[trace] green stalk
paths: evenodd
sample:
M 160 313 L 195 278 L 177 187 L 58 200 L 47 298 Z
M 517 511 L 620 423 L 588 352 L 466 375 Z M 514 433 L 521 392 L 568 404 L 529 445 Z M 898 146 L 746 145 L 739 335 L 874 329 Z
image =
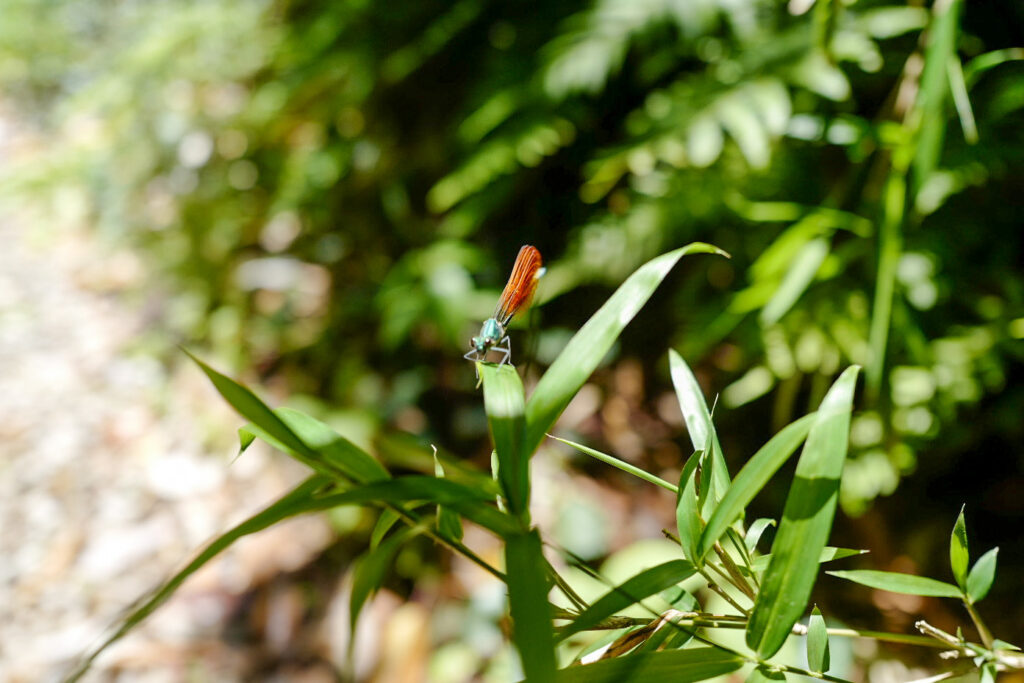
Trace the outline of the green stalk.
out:
M 904 214 L 907 188 L 905 160 L 900 160 L 900 149 L 894 153 L 893 168 L 885 186 L 882 223 L 879 236 L 879 257 L 875 291 L 869 335 L 870 358 L 866 370 L 866 381 L 869 399 L 876 402 L 879 398 L 884 374 L 887 341 L 890 328 L 897 267 L 902 249 L 902 223 Z
M 993 636 L 972 603 L 965 599 L 963 603 L 969 614 L 986 648 L 993 649 Z

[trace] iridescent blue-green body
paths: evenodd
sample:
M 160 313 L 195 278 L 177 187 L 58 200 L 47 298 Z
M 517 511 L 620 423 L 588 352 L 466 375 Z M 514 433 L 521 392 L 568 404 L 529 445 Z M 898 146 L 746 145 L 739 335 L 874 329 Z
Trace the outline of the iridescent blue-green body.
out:
M 478 353 L 484 353 L 488 347 L 497 345 L 504 336 L 504 331 L 502 327 L 495 318 L 490 318 L 483 323 L 479 336 L 473 338 L 472 341 L 474 347 Z
M 483 324 L 479 335 L 472 338 L 471 343 L 473 347 L 466 357 L 472 360 L 482 360 L 490 348 L 504 353 L 501 363 L 508 362 L 511 352 L 508 337 L 505 332 L 505 326 L 495 318 L 489 318 Z M 505 346 L 500 346 L 501 342 L 505 342 Z

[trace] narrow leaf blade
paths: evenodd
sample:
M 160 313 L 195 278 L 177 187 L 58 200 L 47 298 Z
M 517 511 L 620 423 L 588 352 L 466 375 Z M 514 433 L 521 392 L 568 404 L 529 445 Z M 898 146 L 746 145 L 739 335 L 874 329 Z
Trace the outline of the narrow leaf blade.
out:
M 804 440 L 816 418 L 814 413 L 800 419 L 784 428 L 757 452 L 741 470 L 716 508 L 701 536 L 698 552 L 700 557 L 704 557 L 726 530 L 740 515 L 757 494 Z
M 721 249 L 705 243 L 694 243 L 654 258 L 634 272 L 576 334 L 540 380 L 526 407 L 526 438 L 523 453 L 532 454 L 565 408 L 606 354 L 622 330 L 644 305 L 668 273 L 683 255 L 697 253 L 711 253 L 726 255 Z
M 463 537 L 463 530 L 460 517 L 446 506 L 438 505 L 437 530 L 443 537 L 461 541 Z M 445 478 L 445 470 L 439 459 L 435 447 L 434 454 L 435 476 L 439 478 Z
M 863 554 L 869 551 L 863 550 L 826 546 L 819 553 L 817 562 L 820 564 Z M 772 553 L 754 558 L 752 565 L 755 571 L 762 571 L 768 567 L 772 558 Z
M 549 583 L 544 570 L 546 562 L 542 555 L 539 535 L 534 531 L 511 535 L 506 542 L 506 566 L 510 609 L 513 625 L 513 640 L 520 654 L 524 673 L 530 682 L 547 683 L 555 680 L 556 665 L 550 607 L 547 596 Z
M 968 542 L 964 514 L 964 508 L 962 507 L 954 526 L 950 540 L 950 563 L 953 575 L 957 584 L 962 590 L 966 590 L 969 560 Z
M 776 526 L 775 520 L 770 518 L 758 518 L 748 529 L 744 541 L 748 553 L 753 553 L 756 549 L 758 543 L 765 530 L 770 526 Z
M 697 547 L 702 529 L 702 521 L 700 515 L 700 508 L 697 494 L 696 473 L 701 460 L 702 452 L 697 450 L 689 459 L 682 470 L 678 488 L 676 510 L 677 530 L 684 555 L 697 566 L 702 566 Z
M 601 661 L 589 665 L 571 667 L 558 671 L 554 680 L 558 683 L 649 683 L 653 681 L 671 681 L 675 683 L 691 683 L 725 675 L 740 668 L 745 661 L 733 652 L 713 647 L 697 647 L 685 649 L 625 656 Z
M 962 595 L 960 589 L 955 585 L 925 577 L 877 570 L 844 570 L 825 572 L 830 575 L 848 580 L 873 588 L 898 593 L 930 597 L 941 597 L 958 598 Z
M 966 591 L 970 602 L 974 603 L 983 599 L 988 593 L 994 580 L 996 570 L 998 547 L 987 551 L 975 564 L 968 576 L 966 584 Z
M 584 445 L 557 437 L 550 437 L 594 458 L 644 480 L 659 486 L 674 493 L 678 493 L 678 487 L 650 473 L 620 459 Z
M 707 446 L 710 441 L 712 463 L 713 481 L 710 499 L 716 502 L 724 496 L 730 480 L 722 449 L 708 408 L 701 389 L 693 373 L 680 354 L 670 348 L 669 355 L 671 377 L 690 437 L 694 449 L 707 451 Z
M 787 271 L 771 298 L 762 309 L 759 318 L 761 325 L 767 327 L 775 324 L 791 309 L 811 283 L 823 264 L 829 252 L 829 241 L 822 237 L 810 241 L 804 245 L 791 262 Z
M 772 559 L 766 571 L 747 630 L 746 643 L 763 658 L 771 657 L 781 648 L 796 621 L 801 617 L 806 606 L 817 575 L 818 558 L 830 532 L 837 502 L 839 482 L 847 452 L 852 401 L 859 367 L 853 366 L 843 372 L 824 397 L 808 435 L 797 467 L 794 481 L 787 499 L 782 520 L 772 548 Z
M 517 516 L 525 515 L 528 507 L 529 490 L 528 461 L 523 452 L 525 398 L 522 383 L 514 368 L 509 365 L 482 364 L 478 365 L 483 384 L 485 409 L 498 461 L 498 474 L 510 513 Z
M 692 564 L 683 560 L 673 560 L 645 570 L 632 577 L 610 591 L 595 602 L 560 632 L 558 639 L 563 640 L 576 633 L 590 629 L 606 618 L 648 597 L 673 586 L 693 575 L 696 571 Z
M 819 673 L 826 673 L 830 667 L 829 641 L 825 621 L 819 609 L 815 605 L 809 620 L 806 644 L 808 665 L 811 671 Z
M 521 527 L 509 516 L 489 505 L 490 493 L 484 489 L 473 488 L 445 479 L 415 475 L 411 475 L 372 483 L 340 493 L 325 495 L 312 502 L 310 510 L 327 508 L 342 505 L 397 505 L 412 501 L 422 501 L 445 506 L 466 518 L 504 538 L 519 531 Z
M 249 389 L 232 379 L 220 373 L 186 350 L 185 352 L 204 372 L 224 399 L 243 416 L 290 449 L 307 456 L 313 455 L 312 450 L 262 401 Z

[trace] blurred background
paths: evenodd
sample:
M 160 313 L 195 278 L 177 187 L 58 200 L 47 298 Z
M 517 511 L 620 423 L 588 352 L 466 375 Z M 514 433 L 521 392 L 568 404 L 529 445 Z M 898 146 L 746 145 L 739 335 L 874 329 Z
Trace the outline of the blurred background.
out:
M 690 257 L 677 267 L 567 411 L 558 432 L 673 480 L 690 448 L 668 376 L 667 351 L 674 347 L 694 367 L 710 401 L 732 472 L 779 428 L 814 408 L 838 371 L 852 363 L 865 365 L 832 544 L 872 549 L 856 566 L 924 573 L 948 581 L 947 536 L 964 503 L 973 554 L 1001 545 L 999 575 L 984 613 L 999 638 L 1021 643 L 1024 497 L 1024 288 L 1020 219 L 1024 185 L 1024 5 L 1013 0 L 888 3 L 863 0 L 587 0 L 539 3 L 220 0 L 189 2 L 0 0 L 0 502 L 0 679 L 30 681 L 55 677 L 131 603 L 215 534 L 256 511 L 303 474 L 281 455 L 255 450 L 234 461 L 236 419 L 181 354 L 182 345 L 254 387 L 271 403 L 292 405 L 325 420 L 394 469 L 433 472 L 430 444 L 454 459 L 488 468 L 486 422 L 470 364 L 460 357 L 493 305 L 522 243 L 539 247 L 548 267 L 534 309 L 512 329 L 513 357 L 530 384 L 629 272 L 659 253 L 698 239 L 723 247 L 733 258 Z M 502 644 L 501 588 L 423 540 L 408 545 L 367 613 L 350 661 L 346 600 L 351 562 L 367 545 L 374 515 L 351 510 L 295 522 L 246 540 L 198 575 L 138 633 L 99 661 L 91 680 L 506 680 L 511 662 Z M 537 516 L 549 539 L 599 566 L 632 553 L 663 552 L 660 528 L 673 526 L 673 500 L 628 476 L 549 444 L 535 461 Z M 876 593 L 823 578 L 814 597 L 825 613 L 861 627 L 909 631 L 920 614 L 950 631 L 967 618 L 939 601 Z M 936 666 L 916 652 L 878 651 L 854 648 L 862 678 L 904 680 L 907 666 Z M 762 516 L 779 516 L 791 469 L 754 504 Z

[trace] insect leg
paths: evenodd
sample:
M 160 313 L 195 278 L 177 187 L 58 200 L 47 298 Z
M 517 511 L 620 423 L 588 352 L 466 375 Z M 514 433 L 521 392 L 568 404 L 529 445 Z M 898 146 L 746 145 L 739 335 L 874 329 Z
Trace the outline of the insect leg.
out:
M 504 346 L 494 346 L 495 350 L 505 353 L 502 359 L 499 363 L 499 365 L 507 363 L 510 363 L 511 353 L 510 338 L 506 335 L 499 344 L 504 343 Z

